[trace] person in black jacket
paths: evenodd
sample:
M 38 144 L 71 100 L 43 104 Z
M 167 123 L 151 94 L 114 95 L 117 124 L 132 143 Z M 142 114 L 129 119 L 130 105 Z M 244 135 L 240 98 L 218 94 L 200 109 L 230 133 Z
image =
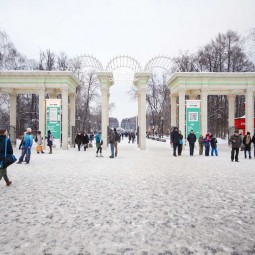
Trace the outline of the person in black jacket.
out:
M 173 156 L 177 156 L 176 153 L 176 149 L 178 148 L 179 142 L 180 138 L 179 140 L 179 134 L 178 129 L 179 128 L 175 127 L 173 132 L 171 134 L 171 142 L 173 145 Z
M 248 133 L 244 136 L 243 141 L 244 147 L 245 145 L 244 152 L 245 158 L 247 158 L 247 153 L 246 155 L 247 151 L 249 155 L 249 159 L 252 159 L 251 154 L 251 147 L 252 139 L 250 133 L 251 132 L 246 132 Z
M 84 134 L 82 138 L 82 143 L 84 147 L 84 150 L 85 152 L 88 147 L 89 142 L 89 138 L 86 132 L 84 132 Z
M 6 135 L 7 129 L 1 123 L 0 128 L 0 161 L 3 161 L 4 163 L 5 149 Z M 6 168 L 4 164 L 3 166 L 4 167 L 0 169 L 0 181 L 2 178 L 3 177 L 5 181 L 7 186 L 10 186 L 12 183 L 12 181 L 10 181 L 7 175 L 7 166 Z M 6 154 L 13 154 L 13 149 L 10 141 L 8 138 L 7 143 L 7 149 Z
M 183 134 L 182 136 L 180 129 L 179 131 L 179 137 L 178 152 L 178 156 L 181 156 L 182 152 L 183 144 Z
M 252 142 L 254 146 L 254 160 L 255 158 L 255 133 L 252 138 L 252 139 L 251 143 Z
M 194 148 L 196 140 L 196 136 L 193 131 L 194 130 L 191 130 L 189 135 L 188 135 L 187 139 L 189 143 L 190 151 L 190 156 L 193 156 L 194 152 Z
M 75 142 L 78 146 L 78 151 L 80 151 L 81 143 L 82 145 L 82 140 L 83 138 L 81 133 L 79 132 L 78 132 L 75 139 Z

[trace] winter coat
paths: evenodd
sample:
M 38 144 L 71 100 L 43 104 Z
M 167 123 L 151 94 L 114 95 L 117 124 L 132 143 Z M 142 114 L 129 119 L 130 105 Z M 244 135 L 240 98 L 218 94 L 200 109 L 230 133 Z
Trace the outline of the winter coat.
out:
M 42 136 L 39 134 L 37 134 L 37 143 L 38 145 L 42 145 Z
M 114 132 L 113 132 L 109 134 L 109 142 L 110 144 L 114 144 L 115 142 L 115 136 Z
M 211 146 L 212 148 L 216 148 L 217 146 L 217 140 L 214 136 L 211 140 Z
M 75 143 L 79 145 L 82 143 L 82 139 L 83 139 L 81 134 L 79 134 L 81 135 L 77 134 L 75 139 Z
M 250 136 L 245 135 L 243 139 L 243 143 L 245 146 L 245 150 L 251 150 L 251 144 L 252 140 L 251 136 Z M 248 140 L 248 136 L 249 138 L 249 142 L 246 140 Z
M 4 157 L 5 149 L 5 142 L 6 136 L 4 135 L 0 135 L 0 152 L 1 156 L 3 155 Z M 10 139 L 6 138 L 8 139 L 7 142 L 7 154 L 13 154 L 13 149 L 11 144 Z
M 198 140 L 199 145 L 202 146 L 204 145 L 204 140 L 203 136 L 200 136 Z
M 96 144 L 100 144 L 101 140 L 101 136 L 98 132 L 95 137 L 96 143 Z
M 179 134 L 179 144 L 183 144 L 183 135 L 181 134 Z
M 251 141 L 252 141 L 252 144 L 253 142 L 255 146 L 255 134 L 254 134 Z
M 24 138 L 22 146 L 26 149 L 31 148 L 33 144 L 33 136 L 29 133 L 25 135 Z
M 171 143 L 175 144 L 179 144 L 180 140 L 179 138 L 179 134 L 177 130 L 175 131 L 173 131 L 171 135 Z
M 83 134 L 82 141 L 83 144 L 88 144 L 89 142 L 89 138 L 87 134 L 85 134 L 84 136 Z
M 204 141 L 205 147 L 210 147 L 211 141 L 210 136 L 206 136 L 208 137 L 204 138 Z
M 48 133 L 47 140 L 47 144 L 48 146 L 52 146 L 53 144 L 53 139 L 54 139 L 51 133 Z
M 115 137 L 115 143 L 120 142 L 120 135 L 116 132 L 118 131 L 114 131 Z
M 242 143 L 242 140 L 240 135 L 238 135 L 240 134 L 236 135 L 235 134 L 231 136 L 229 140 L 232 144 L 232 148 L 240 148 Z
M 190 144 L 194 144 L 196 141 L 196 135 L 194 133 L 190 133 L 187 138 L 187 139 L 189 143 Z

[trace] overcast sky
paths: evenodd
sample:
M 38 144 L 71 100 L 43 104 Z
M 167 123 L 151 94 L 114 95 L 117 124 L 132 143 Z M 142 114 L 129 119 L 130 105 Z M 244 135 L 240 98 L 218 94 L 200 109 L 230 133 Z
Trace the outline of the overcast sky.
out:
M 174 57 L 181 51 L 195 51 L 215 37 L 220 32 L 225 33 L 229 28 L 243 35 L 247 35 L 255 25 L 255 0 L 71 0 L 0 0 L 0 30 L 4 30 L 10 37 L 19 51 L 30 58 L 38 58 L 40 50 L 51 49 L 57 53 L 64 50 L 70 57 L 82 54 L 91 54 L 98 58 L 105 67 L 110 59 L 117 55 L 126 54 L 134 57 L 144 66 L 149 59 L 157 55 L 162 54 Z M 124 117 L 130 117 L 137 114 L 137 104 L 130 101 L 126 92 L 132 85 L 132 81 L 124 80 L 118 81 L 111 89 L 111 101 L 115 103 L 116 108 L 111 114 L 120 120 Z

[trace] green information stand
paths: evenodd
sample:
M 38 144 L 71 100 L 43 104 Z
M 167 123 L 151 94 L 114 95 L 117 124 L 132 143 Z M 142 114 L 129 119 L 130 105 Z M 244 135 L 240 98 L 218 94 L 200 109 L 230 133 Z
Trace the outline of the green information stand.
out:
M 197 139 L 199 138 L 200 134 L 200 100 L 186 100 L 186 138 L 192 129 L 193 130 L 195 135 L 196 135 Z
M 60 143 L 61 135 L 61 100 L 59 99 L 46 99 L 46 136 L 49 129 L 50 130 L 54 138 L 54 142 L 59 143 Z

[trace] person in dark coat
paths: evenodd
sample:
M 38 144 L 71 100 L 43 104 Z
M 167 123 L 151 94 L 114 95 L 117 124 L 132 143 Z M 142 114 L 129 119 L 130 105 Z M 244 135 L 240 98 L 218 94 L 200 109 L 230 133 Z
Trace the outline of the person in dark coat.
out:
M 32 133 L 32 129 L 31 128 L 27 128 L 26 135 L 25 133 L 24 139 L 22 145 L 22 153 L 17 164 L 22 164 L 25 156 L 25 160 L 26 164 L 29 164 L 31 156 L 31 151 L 33 143 L 33 137 L 31 133 Z
M 252 138 L 252 142 L 254 146 L 254 160 L 255 158 L 255 133 Z
M 212 134 L 211 136 L 211 156 L 214 156 L 214 151 L 215 153 L 215 155 L 218 156 L 217 144 L 217 140 L 216 137 L 215 138 Z
M 110 130 L 109 132 L 109 136 L 108 137 L 111 150 L 111 156 L 108 157 L 113 158 L 114 158 L 114 149 L 115 139 L 115 135 L 113 131 L 114 130 Z
M 194 130 L 191 130 L 189 135 L 188 135 L 187 139 L 189 143 L 190 151 L 190 156 L 193 156 L 194 152 L 194 148 L 196 140 L 196 136 L 193 131 Z
M 48 130 L 48 134 L 46 138 L 47 138 L 47 145 L 49 146 L 50 150 L 49 154 L 52 154 L 52 149 L 54 138 L 52 135 L 50 130 Z
M 239 162 L 238 158 L 239 152 L 239 150 L 241 146 L 242 140 L 238 130 L 236 130 L 234 134 L 234 135 L 231 136 L 229 140 L 232 144 L 231 157 L 231 161 L 233 162 L 235 157 L 235 162 Z
M 210 133 L 206 134 L 204 141 L 205 149 L 205 156 L 209 156 L 210 152 L 211 138 L 210 134 L 208 134 Z
M 171 134 L 171 142 L 173 145 L 173 156 L 177 156 L 176 154 L 176 150 L 178 147 L 180 139 L 179 138 L 179 134 L 178 129 L 179 128 L 175 127 L 173 132 Z
M 88 149 L 89 139 L 88 135 L 85 131 L 82 138 L 82 143 L 84 147 L 84 151 L 86 151 L 87 147 Z
M 251 154 L 251 145 L 252 139 L 250 135 L 250 132 L 246 132 L 248 133 L 244 136 L 243 141 L 243 143 L 245 147 L 244 148 L 244 152 L 245 158 L 247 158 L 247 154 L 246 154 L 248 150 L 249 158 L 250 159 L 252 159 Z
M 204 140 L 203 135 L 200 135 L 198 140 L 199 146 L 199 155 L 203 155 Z
M 178 131 L 179 135 L 179 139 L 178 150 L 178 156 L 181 156 L 182 152 L 183 144 L 183 135 L 182 135 L 180 130 Z
M 0 123 L 0 159 L 4 161 L 5 152 L 5 148 L 7 129 L 6 129 L 4 124 L 2 123 Z M 7 168 L 3 163 L 3 168 L 0 169 L 0 181 L 2 178 L 3 177 L 5 181 L 7 186 L 10 186 L 12 183 L 13 182 L 9 180 L 7 173 Z M 10 141 L 8 138 L 7 143 L 7 149 L 6 154 L 13 154 L 13 149 Z
M 78 151 L 80 151 L 81 143 L 82 145 L 82 140 L 83 138 L 81 133 L 79 133 L 81 132 L 77 133 L 75 140 L 75 142 L 78 146 Z

